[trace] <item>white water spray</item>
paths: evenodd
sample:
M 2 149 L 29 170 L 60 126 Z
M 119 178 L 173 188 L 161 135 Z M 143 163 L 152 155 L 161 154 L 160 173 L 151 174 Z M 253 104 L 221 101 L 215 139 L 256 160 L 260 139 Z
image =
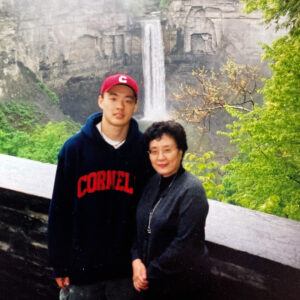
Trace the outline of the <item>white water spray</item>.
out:
M 144 119 L 149 120 L 162 120 L 167 118 L 165 92 L 165 74 L 164 51 L 161 24 L 159 17 L 142 20 L 143 36 L 143 70 L 145 94 L 144 107 Z

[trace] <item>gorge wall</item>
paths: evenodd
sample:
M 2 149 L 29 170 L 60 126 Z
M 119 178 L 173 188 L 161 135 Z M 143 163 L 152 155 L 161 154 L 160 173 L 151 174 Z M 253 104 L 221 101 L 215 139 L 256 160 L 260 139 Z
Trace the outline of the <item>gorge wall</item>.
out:
M 110 73 L 125 72 L 134 76 L 143 86 L 142 63 L 142 37 L 141 21 L 155 14 L 160 16 L 163 32 L 166 69 L 166 85 L 167 99 L 170 104 L 174 90 L 183 82 L 193 82 L 191 72 L 193 68 L 201 66 L 218 69 L 229 56 L 242 63 L 260 63 L 261 47 L 259 42 L 269 43 L 276 35 L 273 28 L 264 28 L 260 14 L 245 15 L 242 11 L 242 4 L 237 0 L 173 0 L 164 8 L 159 7 L 160 1 L 152 0 L 139 1 L 135 0 L 52 0 L 48 1 L 30 0 L 1 0 L 0 5 L 0 54 L 1 58 L 0 81 L 0 99 L 32 98 L 36 97 L 31 84 L 25 78 L 20 66 L 34 73 L 38 79 L 45 83 L 60 95 L 60 109 L 75 120 L 83 122 L 90 113 L 98 109 L 96 103 L 98 87 L 103 77 Z M 144 95 L 142 87 L 141 100 Z

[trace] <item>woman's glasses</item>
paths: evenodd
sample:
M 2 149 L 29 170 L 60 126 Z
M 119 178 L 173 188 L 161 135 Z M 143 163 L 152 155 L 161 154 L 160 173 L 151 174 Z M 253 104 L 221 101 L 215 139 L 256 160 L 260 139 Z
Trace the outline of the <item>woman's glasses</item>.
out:
M 161 152 L 162 156 L 167 157 L 173 154 L 174 151 L 177 150 L 177 147 L 171 147 L 169 148 L 165 148 L 160 150 L 158 149 L 150 149 L 148 152 L 151 157 L 158 157 L 160 154 Z

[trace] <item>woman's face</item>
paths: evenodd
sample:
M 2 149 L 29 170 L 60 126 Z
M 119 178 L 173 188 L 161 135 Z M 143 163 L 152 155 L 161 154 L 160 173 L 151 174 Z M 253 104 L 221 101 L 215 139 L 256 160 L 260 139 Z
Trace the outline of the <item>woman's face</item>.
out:
M 183 152 L 177 148 L 177 145 L 174 138 L 167 134 L 163 134 L 161 138 L 159 139 L 152 140 L 149 145 L 149 155 L 151 163 L 153 167 L 157 173 L 164 177 L 168 177 L 176 173 L 180 166 Z

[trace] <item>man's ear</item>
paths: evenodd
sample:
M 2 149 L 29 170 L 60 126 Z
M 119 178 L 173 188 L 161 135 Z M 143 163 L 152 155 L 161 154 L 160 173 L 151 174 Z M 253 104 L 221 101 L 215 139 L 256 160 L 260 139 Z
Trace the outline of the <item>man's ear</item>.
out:
M 102 95 L 99 95 L 98 98 L 98 106 L 102 109 L 103 109 L 102 104 L 104 99 L 103 99 Z

